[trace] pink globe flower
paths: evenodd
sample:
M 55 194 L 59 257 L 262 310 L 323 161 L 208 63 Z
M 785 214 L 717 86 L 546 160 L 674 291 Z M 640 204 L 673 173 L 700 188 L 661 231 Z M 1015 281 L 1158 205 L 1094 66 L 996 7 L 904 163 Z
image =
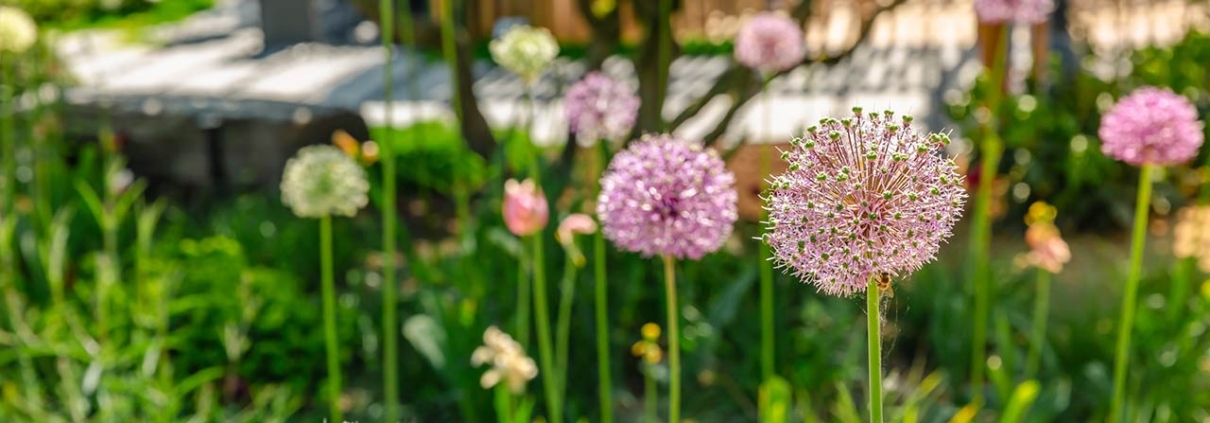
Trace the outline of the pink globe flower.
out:
M 770 180 L 771 195 L 768 201 L 769 220 L 765 240 L 773 249 L 775 262 L 829 295 L 847 296 L 865 291 L 869 280 L 876 275 L 905 276 L 931 261 L 961 215 L 966 193 L 954 162 L 939 153 L 951 140 L 944 134 L 920 135 L 911 129 L 912 117 L 895 118 L 891 111 L 866 115 L 854 107 L 855 117 L 838 120 L 827 118 L 808 128 L 805 137 L 793 140 L 791 150 L 781 153 L 789 165 L 787 171 Z
M 639 98 L 625 85 L 598 72 L 592 72 L 566 90 L 565 105 L 571 129 L 576 135 L 577 143 L 583 147 L 590 147 L 602 140 L 613 141 L 623 139 L 628 136 L 635 122 L 640 102 Z
M 1109 157 L 1137 166 L 1145 164 L 1167 165 L 1184 163 L 1194 158 L 1203 142 L 1203 123 L 1198 120 L 1197 110 L 1187 99 L 1167 89 L 1143 87 L 1123 98 L 1104 115 L 1098 133 L 1102 141 L 1102 152 Z
M 737 218 L 737 194 L 734 187 L 734 177 L 715 152 L 668 135 L 647 136 L 633 143 L 629 148 L 615 155 L 601 180 L 602 190 L 598 199 L 597 210 L 604 236 L 623 250 L 637 252 L 645 256 L 666 255 L 679 259 L 697 259 L 720 248 L 731 233 L 733 224 Z
M 784 71 L 793 68 L 801 63 L 805 55 L 804 36 L 801 26 L 790 18 L 772 13 L 761 13 L 751 18 L 739 31 L 734 41 L 734 52 L 736 60 L 745 66 L 767 73 Z
M 975 0 L 974 5 L 977 17 L 981 23 L 990 24 L 1014 23 L 1019 24 L 1036 24 L 1045 22 L 1055 7 L 1053 0 Z
M 511 179 L 505 183 L 505 195 L 503 207 L 503 219 L 510 232 L 518 236 L 526 236 L 535 234 L 546 226 L 549 218 L 549 209 L 547 199 L 541 191 L 532 180 L 528 179 L 521 183 Z

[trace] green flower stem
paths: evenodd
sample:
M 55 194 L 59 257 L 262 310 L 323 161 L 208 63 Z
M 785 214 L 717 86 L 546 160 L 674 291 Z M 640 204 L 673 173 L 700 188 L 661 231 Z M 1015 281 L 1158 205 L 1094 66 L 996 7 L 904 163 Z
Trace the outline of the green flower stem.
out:
M 342 422 L 342 411 L 340 407 L 341 382 L 341 372 L 339 364 L 335 311 L 336 306 L 333 270 L 331 216 L 320 217 L 320 237 L 323 313 L 328 379 L 329 409 L 330 421 Z
M 608 316 L 608 292 L 606 266 L 606 244 L 603 232 L 599 230 L 594 233 L 594 246 L 593 259 L 595 286 L 595 304 L 598 365 L 599 397 L 602 423 L 613 423 L 612 393 Z M 599 181 L 600 173 L 603 168 L 605 152 L 605 144 L 602 140 L 594 150 L 592 179 L 589 183 L 594 201 L 600 188 Z
M 571 255 L 567 254 L 563 277 L 560 290 L 560 299 L 556 327 L 556 342 L 555 349 L 557 376 L 559 380 L 558 391 L 560 398 L 560 402 L 566 402 L 568 350 L 571 312 L 574 300 L 576 285 L 577 268 Z
M 1123 421 L 1124 414 L 1125 384 L 1135 313 L 1140 282 L 1143 251 L 1145 241 L 1147 221 L 1152 189 L 1152 179 L 1157 167 L 1151 164 L 1144 164 L 1141 171 L 1133 227 L 1131 246 L 1131 258 L 1129 274 L 1124 290 L 1121 317 L 1119 322 L 1114 365 L 1114 384 L 1109 423 L 1115 423 Z
M 529 272 L 529 268 L 526 255 L 522 251 L 518 264 L 518 277 L 516 329 L 517 339 L 524 349 L 528 349 L 530 337 L 530 317 L 531 313 L 530 306 L 532 300 L 530 292 L 530 287 L 531 281 Z
M 881 356 L 880 310 L 879 312 L 880 291 L 876 280 L 872 277 L 867 286 L 867 322 L 869 377 L 870 396 L 869 411 L 871 423 L 883 423 Z
M 666 288 L 669 359 L 670 396 L 669 401 L 669 415 L 668 422 L 680 422 L 681 372 L 679 335 L 680 337 L 675 274 L 675 262 L 671 256 L 663 255 Z
M 658 423 L 658 390 L 656 381 L 652 374 L 654 365 L 647 365 L 643 371 L 644 381 L 645 410 L 644 415 L 645 417 L 643 421 L 646 423 Z
M 1025 375 L 1026 379 L 1036 379 L 1040 366 L 1041 351 L 1044 343 L 1048 320 L 1051 273 L 1041 268 L 1037 268 L 1037 274 L 1033 321 L 1032 331 L 1026 364 Z
M 544 268 L 543 241 L 541 233 L 532 236 L 533 259 L 534 309 L 538 334 L 539 357 L 541 364 L 539 372 L 542 376 L 547 403 L 548 421 L 552 423 L 562 423 L 562 411 L 557 381 L 557 371 L 553 364 L 548 302 Z
M 382 43 L 384 54 L 384 72 L 383 85 L 385 130 L 382 135 L 383 139 L 379 140 L 381 161 L 383 167 L 382 182 L 384 192 L 382 217 L 383 233 L 383 278 L 384 276 L 382 317 L 383 343 L 383 373 L 385 412 L 383 421 L 393 423 L 399 420 L 398 338 L 400 334 L 397 316 L 398 302 L 396 268 L 396 165 L 394 157 L 394 127 L 392 123 L 394 94 L 393 85 L 393 60 L 395 28 L 394 0 L 380 0 L 380 23 Z
M 996 133 L 998 112 L 1004 83 L 1007 51 L 1009 39 L 1008 28 L 1006 24 L 1003 31 L 997 39 L 991 69 L 991 88 L 987 106 L 991 112 L 992 118 L 984 129 L 984 136 L 980 150 L 982 156 L 980 177 L 973 215 L 971 253 L 974 306 L 974 333 L 972 339 L 971 378 L 972 403 L 982 404 L 987 342 L 987 329 L 990 311 L 990 300 L 994 286 L 992 282 L 989 262 L 991 233 L 991 221 L 990 210 L 992 189 L 1003 147 L 1001 140 Z
M 766 242 L 759 242 L 759 272 L 761 315 L 761 359 L 762 381 L 767 381 L 774 375 L 775 359 L 774 309 L 773 292 L 773 266 L 770 247 Z M 771 171 L 771 147 L 766 141 L 760 148 L 759 174 L 761 177 L 760 190 L 763 196 L 768 186 L 768 176 Z M 764 136 L 768 137 L 772 112 L 768 90 L 766 89 L 769 79 L 763 84 L 761 94 L 764 107 Z M 763 223 L 768 217 L 767 211 L 762 207 L 760 211 L 761 235 L 764 235 L 765 229 Z

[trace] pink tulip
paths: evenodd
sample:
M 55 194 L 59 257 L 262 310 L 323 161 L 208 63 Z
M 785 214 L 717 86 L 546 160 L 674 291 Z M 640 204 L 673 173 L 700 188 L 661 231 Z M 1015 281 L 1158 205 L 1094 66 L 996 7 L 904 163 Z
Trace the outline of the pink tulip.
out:
M 528 236 L 536 233 L 545 227 L 549 218 L 549 209 L 547 199 L 541 191 L 532 180 L 528 179 L 522 182 L 511 179 L 505 183 L 505 195 L 503 209 L 503 219 L 510 232 L 518 236 Z

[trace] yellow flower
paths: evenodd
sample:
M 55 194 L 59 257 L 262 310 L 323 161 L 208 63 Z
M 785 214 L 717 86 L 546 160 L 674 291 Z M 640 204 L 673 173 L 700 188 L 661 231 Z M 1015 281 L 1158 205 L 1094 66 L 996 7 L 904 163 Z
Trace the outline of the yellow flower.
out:
M 661 331 L 660 327 L 653 323 L 647 323 L 641 329 L 643 339 L 633 344 L 631 351 L 634 356 L 642 358 L 646 363 L 653 365 L 659 363 L 662 358 L 662 350 L 658 342 Z

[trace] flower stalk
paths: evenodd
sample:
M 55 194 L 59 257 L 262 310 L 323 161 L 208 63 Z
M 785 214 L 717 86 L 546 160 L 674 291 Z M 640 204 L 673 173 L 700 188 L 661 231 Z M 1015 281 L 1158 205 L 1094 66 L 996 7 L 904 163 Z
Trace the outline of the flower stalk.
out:
M 1114 385 L 1109 422 L 1114 423 L 1123 421 L 1124 414 L 1125 382 L 1127 374 L 1132 332 L 1137 304 L 1137 299 L 1141 276 L 1142 258 L 1145 242 L 1147 221 L 1152 189 L 1152 180 L 1157 166 L 1150 164 L 1144 164 L 1141 170 L 1138 193 L 1136 204 L 1131 242 L 1131 259 L 1127 282 L 1124 291 L 1121 312 L 1121 317 L 1119 321 L 1114 363 Z
M 868 376 L 870 393 L 869 398 L 869 414 L 871 423 L 883 423 L 881 355 L 880 310 L 880 288 L 875 276 L 868 282 L 867 291 L 867 329 L 868 351 Z
M 335 313 L 336 306 L 333 269 L 331 216 L 324 215 L 320 219 L 321 275 L 323 324 L 325 337 L 326 360 L 328 375 L 328 387 L 329 415 L 332 421 L 343 421 L 340 403 L 341 396 L 342 376 L 339 361 L 339 354 Z
M 669 376 L 670 380 L 669 397 L 669 413 L 668 422 L 680 422 L 681 376 L 680 349 L 679 340 L 680 333 L 679 328 L 679 316 L 677 302 L 675 267 L 675 259 L 666 254 L 662 256 L 665 276 L 669 355 Z

